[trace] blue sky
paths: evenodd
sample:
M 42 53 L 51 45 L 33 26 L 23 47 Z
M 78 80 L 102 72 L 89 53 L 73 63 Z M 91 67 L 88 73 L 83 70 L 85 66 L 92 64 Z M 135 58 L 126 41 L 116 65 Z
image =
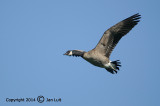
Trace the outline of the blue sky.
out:
M 90 0 L 13 0 L 1 0 L 0 3 L 0 80 L 1 87 L 0 92 L 0 105 L 5 106 L 33 106 L 37 105 L 58 106 L 159 106 L 160 104 L 159 98 L 160 94 L 160 76 L 159 78 L 160 73 L 159 56 L 160 52 L 159 39 L 160 39 L 159 32 L 160 17 L 159 12 L 160 8 L 159 6 L 160 2 L 157 0 L 148 1 L 144 0 Z M 111 56 L 111 60 L 121 60 L 122 66 L 118 74 L 113 75 L 109 73 L 104 69 L 96 67 L 80 58 L 64 56 L 63 54 L 68 50 L 77 49 L 88 51 L 95 47 L 105 30 L 120 21 L 136 13 L 140 13 L 142 16 L 141 22 L 121 40 L 114 50 Z M 15 103 L 6 102 L 6 98 L 36 98 L 41 95 L 47 98 L 61 98 L 62 102 L 46 102 L 42 103 L 34 102 L 13 102 Z

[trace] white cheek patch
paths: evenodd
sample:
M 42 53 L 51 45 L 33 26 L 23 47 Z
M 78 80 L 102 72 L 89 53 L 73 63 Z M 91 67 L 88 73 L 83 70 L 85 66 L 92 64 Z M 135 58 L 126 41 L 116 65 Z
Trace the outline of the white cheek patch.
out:
M 72 55 L 72 51 L 69 51 L 71 52 L 67 55 L 71 56 Z

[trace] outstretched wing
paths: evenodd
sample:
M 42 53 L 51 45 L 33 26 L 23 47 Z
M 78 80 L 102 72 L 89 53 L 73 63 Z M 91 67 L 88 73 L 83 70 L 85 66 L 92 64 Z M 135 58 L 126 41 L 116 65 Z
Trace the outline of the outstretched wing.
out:
M 140 16 L 142 15 L 136 14 L 118 23 L 107 30 L 105 31 L 102 37 L 97 45 L 94 49 L 95 50 L 104 55 L 108 57 L 109 57 L 111 53 L 115 47 L 116 45 L 122 37 L 128 33 L 140 20 L 138 19 L 142 18 Z

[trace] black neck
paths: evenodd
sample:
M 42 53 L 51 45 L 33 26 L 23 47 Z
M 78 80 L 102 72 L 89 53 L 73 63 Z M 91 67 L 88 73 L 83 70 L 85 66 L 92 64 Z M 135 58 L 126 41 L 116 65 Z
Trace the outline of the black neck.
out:
M 72 55 L 75 56 L 79 56 L 83 57 L 83 56 L 85 52 L 86 51 L 76 50 L 72 50 Z

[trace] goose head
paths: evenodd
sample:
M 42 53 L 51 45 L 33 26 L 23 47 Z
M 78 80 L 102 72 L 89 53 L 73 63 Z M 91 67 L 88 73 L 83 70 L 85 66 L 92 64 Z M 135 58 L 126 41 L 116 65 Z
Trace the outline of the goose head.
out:
M 82 57 L 85 52 L 86 51 L 78 50 L 69 50 L 63 55 L 74 56 L 81 56 Z
M 68 50 L 64 55 L 72 56 L 73 52 L 72 54 L 72 50 Z

